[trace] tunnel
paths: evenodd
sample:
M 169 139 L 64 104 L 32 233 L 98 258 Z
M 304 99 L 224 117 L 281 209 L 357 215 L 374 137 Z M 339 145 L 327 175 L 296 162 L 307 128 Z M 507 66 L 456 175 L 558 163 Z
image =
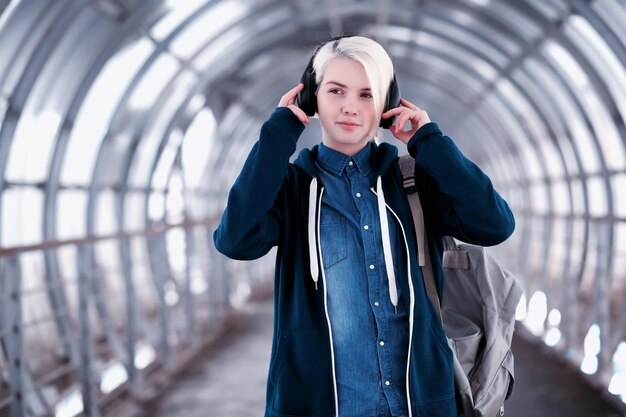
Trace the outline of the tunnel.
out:
M 427 111 L 463 152 L 488 175 L 515 215 L 515 233 L 489 251 L 523 284 L 523 295 L 516 312 L 517 328 L 551 356 L 576 372 L 626 415 L 626 2 L 622 0 L 0 0 L 0 416 L 122 416 L 128 408 L 166 392 L 170 383 L 229 326 L 231 318 L 261 294 L 271 298 L 276 250 L 254 262 L 230 260 L 217 251 L 212 240 L 232 188 L 262 126 L 286 92 L 297 84 L 315 48 L 329 37 L 358 34 L 376 40 L 389 52 L 403 96 Z M 298 151 L 321 142 L 321 125 L 314 118 L 297 142 Z M 378 138 L 406 152 L 387 130 Z

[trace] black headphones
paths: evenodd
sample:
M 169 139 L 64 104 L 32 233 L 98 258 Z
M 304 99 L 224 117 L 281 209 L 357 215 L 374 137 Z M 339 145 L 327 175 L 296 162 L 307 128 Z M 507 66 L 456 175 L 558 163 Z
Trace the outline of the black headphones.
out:
M 307 116 L 313 116 L 317 110 L 316 90 L 317 91 L 316 75 L 313 68 L 314 59 L 319 50 L 328 42 L 335 42 L 332 50 L 336 50 L 340 39 L 348 36 L 340 36 L 331 39 L 323 43 L 316 49 L 307 66 L 301 78 L 304 87 L 297 95 L 297 106 L 304 111 Z M 400 102 L 401 94 L 396 79 L 395 72 L 386 97 L 383 113 L 393 108 L 400 106 Z M 387 130 L 393 123 L 396 116 L 385 119 L 381 118 L 379 125 Z

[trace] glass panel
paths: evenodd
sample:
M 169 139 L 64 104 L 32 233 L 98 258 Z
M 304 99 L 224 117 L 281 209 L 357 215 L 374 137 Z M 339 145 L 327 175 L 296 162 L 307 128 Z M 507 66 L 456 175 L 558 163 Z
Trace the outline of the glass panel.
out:
M 581 181 L 577 179 L 570 179 L 570 185 L 572 190 L 574 206 L 573 207 L 573 211 L 575 215 L 582 216 L 587 214 L 585 207 L 585 200 Z
M 503 51 L 488 40 L 478 37 L 466 29 L 454 24 L 447 20 L 441 19 L 430 16 L 424 16 L 422 22 L 422 26 L 425 31 L 432 33 L 436 36 L 441 34 L 446 37 L 452 38 L 456 42 L 464 46 L 469 50 L 477 51 L 481 54 L 485 54 L 489 59 L 494 61 L 500 68 L 504 67 L 510 60 L 510 56 L 506 55 Z
M 180 228 L 175 229 L 170 229 L 166 234 L 166 245 L 169 262 L 175 279 L 180 280 L 184 279 L 187 263 L 186 248 L 185 231 Z
M 590 228 L 588 237 L 588 241 L 584 242 L 584 244 L 587 248 L 587 255 L 586 262 L 583 268 L 582 280 L 580 284 L 580 291 L 582 298 L 591 301 L 590 299 L 586 298 L 591 296 L 595 290 L 596 268 L 597 262 L 599 261 L 598 257 L 597 242 L 597 229 L 594 225 L 594 223 L 590 223 Z
M 184 199 L 183 195 L 184 189 L 181 177 L 176 170 L 172 176 L 169 183 L 168 192 L 166 196 L 166 218 L 168 223 L 176 223 L 184 221 Z
M 136 295 L 142 312 L 149 316 L 155 316 L 151 313 L 158 311 L 159 297 L 156 288 L 155 277 L 153 277 L 150 265 L 150 260 L 148 256 L 148 249 L 145 238 L 141 237 L 131 239 L 131 251 L 130 255 L 133 260 L 132 269 L 132 276 L 136 291 Z M 159 257 L 159 254 L 149 254 L 153 256 Z
M 6 97 L 0 96 L 0 125 L 1 127 L 4 122 L 4 121 L 8 107 L 8 101 Z
M 582 157 L 581 160 L 588 173 L 595 173 L 599 171 L 600 167 L 600 161 L 597 149 L 593 143 L 585 120 L 585 116 L 579 112 L 578 107 L 574 106 L 570 97 L 566 95 L 567 99 L 562 101 L 563 109 L 563 113 L 570 128 L 570 134 Z M 550 41 L 546 41 L 544 50 L 546 51 L 550 61 L 554 64 L 556 69 L 560 69 L 564 81 L 569 81 L 571 87 L 575 93 L 587 88 L 589 82 L 587 77 L 576 62 L 566 50 L 554 42 Z M 561 81 L 554 80 L 550 82 L 559 85 Z
M 61 121 L 61 114 L 55 111 L 47 110 L 34 114 L 25 110 L 19 119 L 8 157 L 6 176 L 8 181 L 23 182 L 43 182 L 47 179 L 51 154 L 55 144 L 54 140 Z
M 527 277 L 537 277 L 541 268 L 541 264 L 545 254 L 545 245 L 542 241 L 543 237 L 544 220 L 540 218 L 530 218 L 528 221 L 530 226 L 529 229 L 529 237 L 530 241 L 527 266 Z
M 547 189 L 543 183 L 535 183 L 530 186 L 531 202 L 533 213 L 534 216 L 540 215 L 547 214 L 549 209 L 548 204 L 548 200 Z
M 125 209 L 124 226 L 124 230 L 137 231 L 141 230 L 146 227 L 145 220 L 145 213 L 146 209 L 145 205 L 146 195 L 142 192 L 128 192 L 126 195 L 124 211 Z
M 531 95 L 534 99 L 535 104 L 542 110 L 547 119 L 551 121 L 550 127 L 554 130 L 554 134 L 564 155 L 568 170 L 569 175 L 576 175 L 579 171 L 572 145 L 566 134 L 565 127 L 561 119 L 564 109 L 570 105 L 567 104 L 567 98 L 552 73 L 548 72 L 542 64 L 535 59 L 531 58 L 525 61 L 522 65 L 526 71 L 515 71 L 514 76 L 518 77 L 521 84 L 527 93 Z
M 75 323 L 78 319 L 79 310 L 78 293 L 78 273 L 76 270 L 76 246 L 70 246 L 66 245 L 54 251 L 59 261 L 60 270 L 59 271 L 60 275 L 59 279 L 63 289 L 67 306 L 68 319 L 71 318 Z
M 61 280 L 65 282 L 72 282 L 76 283 L 79 275 L 77 267 L 77 260 L 76 256 L 77 250 L 76 246 L 65 245 L 57 249 L 56 253 L 59 261 L 59 271 L 61 276 Z M 76 287 L 72 285 L 73 294 L 70 294 L 72 299 L 76 299 Z M 76 310 L 72 311 L 77 311 L 78 307 L 75 305 Z M 86 271 L 89 273 L 93 273 L 93 271 Z
M 560 0 L 525 0 L 527 2 L 544 16 L 552 22 L 554 22 L 561 18 L 565 14 L 569 12 L 569 6 L 565 4 Z
M 142 78 L 129 99 L 128 106 L 130 110 L 144 110 L 151 107 L 167 84 L 171 82 L 174 75 L 181 66 L 174 57 L 164 52 L 154 61 L 148 70 L 144 73 Z
M 171 133 L 166 145 L 161 153 L 152 177 L 152 189 L 164 190 L 166 187 L 179 147 L 183 137 L 183 135 L 180 129 L 175 129 Z
M 614 215 L 621 218 L 626 220 L 626 174 L 622 173 L 618 173 L 620 174 L 613 175 L 611 179 L 612 190 L 612 194 L 614 207 Z
M 163 192 L 154 191 L 150 195 L 148 203 L 148 214 L 150 222 L 156 222 L 164 220 L 165 210 L 165 197 Z
M 151 120 L 143 134 L 136 153 L 129 176 L 129 181 L 133 186 L 142 187 L 146 186 L 150 176 L 155 167 L 158 149 L 164 139 L 165 132 L 169 127 L 171 120 L 179 110 L 182 103 L 185 100 L 196 80 L 195 75 L 188 71 L 184 71 L 172 81 L 174 85 L 168 86 L 169 90 L 167 96 L 160 98 L 161 101 L 158 106 L 152 111 Z
M 613 52 L 590 24 L 581 16 L 573 15 L 565 23 L 563 27 L 564 33 L 578 46 L 582 54 L 587 56 L 589 63 L 595 67 L 597 75 L 603 80 L 623 119 L 626 119 L 626 71 L 622 66 Z M 583 97 L 591 119 L 600 142 L 608 167 L 614 169 L 623 169 L 626 164 L 626 158 L 624 154 L 624 147 L 612 117 L 606 109 L 606 104 L 599 99 L 595 90 L 586 84 L 581 96 Z
M 216 121 L 213 112 L 207 108 L 203 108 L 195 117 L 186 132 L 182 144 L 182 167 L 186 186 L 190 189 L 200 187 L 203 181 L 203 174 L 206 168 L 206 163 L 213 149 L 216 139 Z
M 100 291 L 94 296 L 103 300 L 107 307 L 110 319 L 113 321 L 114 328 L 119 329 L 127 328 L 127 319 L 126 302 L 127 292 L 123 277 L 121 274 L 121 263 L 119 249 L 119 241 L 112 239 L 98 242 L 94 245 L 97 265 L 101 275 L 98 284 Z
M 527 180 L 538 180 L 543 179 L 544 175 L 542 168 L 538 159 L 536 150 L 526 143 L 519 145 L 519 157 L 522 162 L 524 167 Z
M 607 200 L 606 191 L 603 178 L 598 176 L 594 176 L 587 179 L 588 188 L 589 194 L 589 200 L 590 206 L 589 213 L 591 216 L 598 217 L 607 216 Z
M 207 3 L 206 0 L 187 0 L 183 1 L 177 0 L 167 0 L 166 7 L 170 8 L 170 11 L 154 24 L 150 31 L 151 37 L 158 42 L 160 42 L 174 30 L 186 19 L 193 13 L 199 9 L 199 7 Z
M 621 41 L 622 45 L 626 45 L 626 27 L 624 23 L 626 20 L 626 8 L 623 0 L 596 0 L 591 2 L 591 7 L 602 17 L 604 21 Z
M 541 121 L 538 117 L 534 109 L 529 106 L 527 101 L 509 81 L 503 80 L 497 83 L 497 87 L 507 99 L 507 103 L 510 103 L 515 109 L 515 113 L 521 120 L 527 135 L 532 135 L 536 141 L 540 141 L 538 154 L 542 156 L 543 166 L 549 176 L 554 177 L 558 177 L 563 176 L 563 167 L 554 145 L 546 139 L 548 136 Z
M 48 295 L 44 288 L 48 287 L 44 284 L 45 268 L 44 259 L 41 252 L 30 252 L 20 255 L 20 264 L 22 276 L 22 291 L 29 293 L 22 296 L 22 317 L 24 344 L 24 354 L 28 361 L 29 367 L 33 370 L 49 369 L 58 363 L 58 355 L 64 352 L 59 349 L 63 344 L 56 324 L 53 320 L 55 316 L 65 319 L 70 319 L 59 312 L 55 312 L 50 304 Z M 57 286 L 56 290 L 63 289 Z M 35 321 L 39 322 L 32 326 Z
M 42 212 L 44 199 L 42 192 L 33 188 L 22 187 L 8 189 L 3 192 L 2 231 L 2 240 L 3 246 L 16 246 L 41 243 L 42 239 L 42 224 L 43 214 Z
M 445 55 L 451 57 L 453 65 L 457 65 L 455 61 L 459 61 L 467 66 L 476 70 L 481 76 L 481 78 L 487 81 L 493 81 L 499 74 L 497 69 L 479 57 L 465 49 L 444 39 L 432 35 L 428 33 L 423 33 L 421 36 L 422 41 L 431 48 L 441 52 Z
M 565 220 L 556 218 L 552 220 L 552 240 L 549 246 L 550 250 L 550 262 L 548 262 L 548 272 L 550 283 L 549 293 L 554 294 L 554 292 L 561 293 L 558 288 L 563 285 L 562 282 L 564 270 L 564 264 L 566 253 L 565 232 L 566 224 Z M 551 301 L 555 302 L 558 300 L 553 300 Z
M 86 185 L 90 184 L 97 153 L 108 130 L 113 128 L 109 125 L 121 98 L 139 69 L 154 49 L 153 43 L 143 37 L 128 45 L 111 58 L 95 80 L 78 114 L 69 138 L 68 145 L 61 174 L 61 182 L 75 184 Z
M 105 190 L 100 192 L 96 198 L 95 223 L 95 233 L 99 235 L 108 235 L 116 233 L 118 230 L 117 222 L 116 197 L 115 193 L 109 190 Z
M 57 226 L 57 239 L 63 240 L 83 237 L 86 233 L 85 229 L 86 225 L 87 195 L 84 191 L 78 190 L 61 190 L 58 195 Z
M 202 72 L 207 71 L 210 65 L 214 65 L 226 56 L 230 55 L 230 51 L 237 45 L 240 40 L 248 34 L 245 29 L 239 26 L 235 26 L 229 30 L 219 38 L 219 42 L 211 42 L 210 44 L 197 54 L 192 63 L 193 66 L 197 71 Z
M 553 181 L 551 185 L 552 196 L 554 205 L 553 210 L 556 215 L 564 216 L 570 214 L 570 204 L 569 191 L 567 185 L 565 181 L 561 179 L 558 179 Z
M 18 5 L 20 4 L 21 0 L 13 0 L 0 7 L 0 32 L 4 31 L 6 22 L 10 19 Z
M 492 14 L 507 27 L 512 29 L 517 35 L 529 42 L 544 36 L 543 29 L 532 20 L 518 10 L 511 7 L 504 2 L 494 1 L 489 1 L 489 5 L 485 12 Z
M 504 50 L 506 55 L 513 57 L 518 56 L 522 50 L 519 44 L 511 35 L 509 31 L 504 32 L 488 26 L 477 20 L 474 16 L 467 13 L 461 10 L 450 7 L 441 8 L 440 14 L 438 10 L 433 10 L 425 19 L 431 16 L 436 16 L 438 20 L 449 21 L 461 28 L 466 28 L 470 29 L 474 32 L 480 34 L 483 38 L 488 40 Z
M 233 0 L 229 1 L 225 0 L 217 4 L 192 21 L 181 33 L 177 35 L 171 44 L 171 49 L 174 54 L 185 59 L 189 59 L 199 48 L 224 30 L 234 25 L 234 23 L 247 13 L 249 9 L 245 3 Z
M 612 309 L 617 310 L 623 307 L 624 298 L 626 295 L 626 249 L 624 246 L 624 234 L 626 234 L 626 228 L 622 227 L 614 235 L 616 242 L 621 241 L 620 244 L 622 245 L 621 250 L 615 249 L 612 267 L 612 275 L 611 284 L 609 290 L 609 295 L 611 302 Z

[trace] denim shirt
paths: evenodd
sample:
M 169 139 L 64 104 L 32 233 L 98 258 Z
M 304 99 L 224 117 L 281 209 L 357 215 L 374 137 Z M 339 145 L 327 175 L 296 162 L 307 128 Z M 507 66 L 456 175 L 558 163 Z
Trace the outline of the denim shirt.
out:
M 390 300 L 376 195 L 370 190 L 368 175 L 371 171 L 370 158 L 374 144 L 370 144 L 351 158 L 320 144 L 317 162 L 321 182 L 325 189 L 322 198 L 320 229 L 320 241 L 328 295 L 328 309 L 331 322 L 340 417 L 408 416 L 406 393 L 406 372 L 409 334 L 409 316 L 400 299 L 405 296 L 398 285 L 398 305 L 396 310 Z M 401 231 L 394 216 L 387 211 L 396 280 L 406 280 L 406 256 Z

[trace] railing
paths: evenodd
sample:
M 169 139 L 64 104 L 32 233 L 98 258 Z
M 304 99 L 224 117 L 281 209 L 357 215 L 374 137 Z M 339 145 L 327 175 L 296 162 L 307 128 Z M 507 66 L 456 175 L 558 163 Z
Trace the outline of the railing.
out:
M 258 264 L 240 263 L 227 260 L 216 252 L 212 243 L 212 231 L 217 219 L 171 224 L 154 224 L 142 230 L 0 249 L 0 417 L 90 415 L 123 415 L 129 405 L 153 397 L 169 379 L 170 375 L 217 334 L 228 314 L 260 285 L 263 274 Z

